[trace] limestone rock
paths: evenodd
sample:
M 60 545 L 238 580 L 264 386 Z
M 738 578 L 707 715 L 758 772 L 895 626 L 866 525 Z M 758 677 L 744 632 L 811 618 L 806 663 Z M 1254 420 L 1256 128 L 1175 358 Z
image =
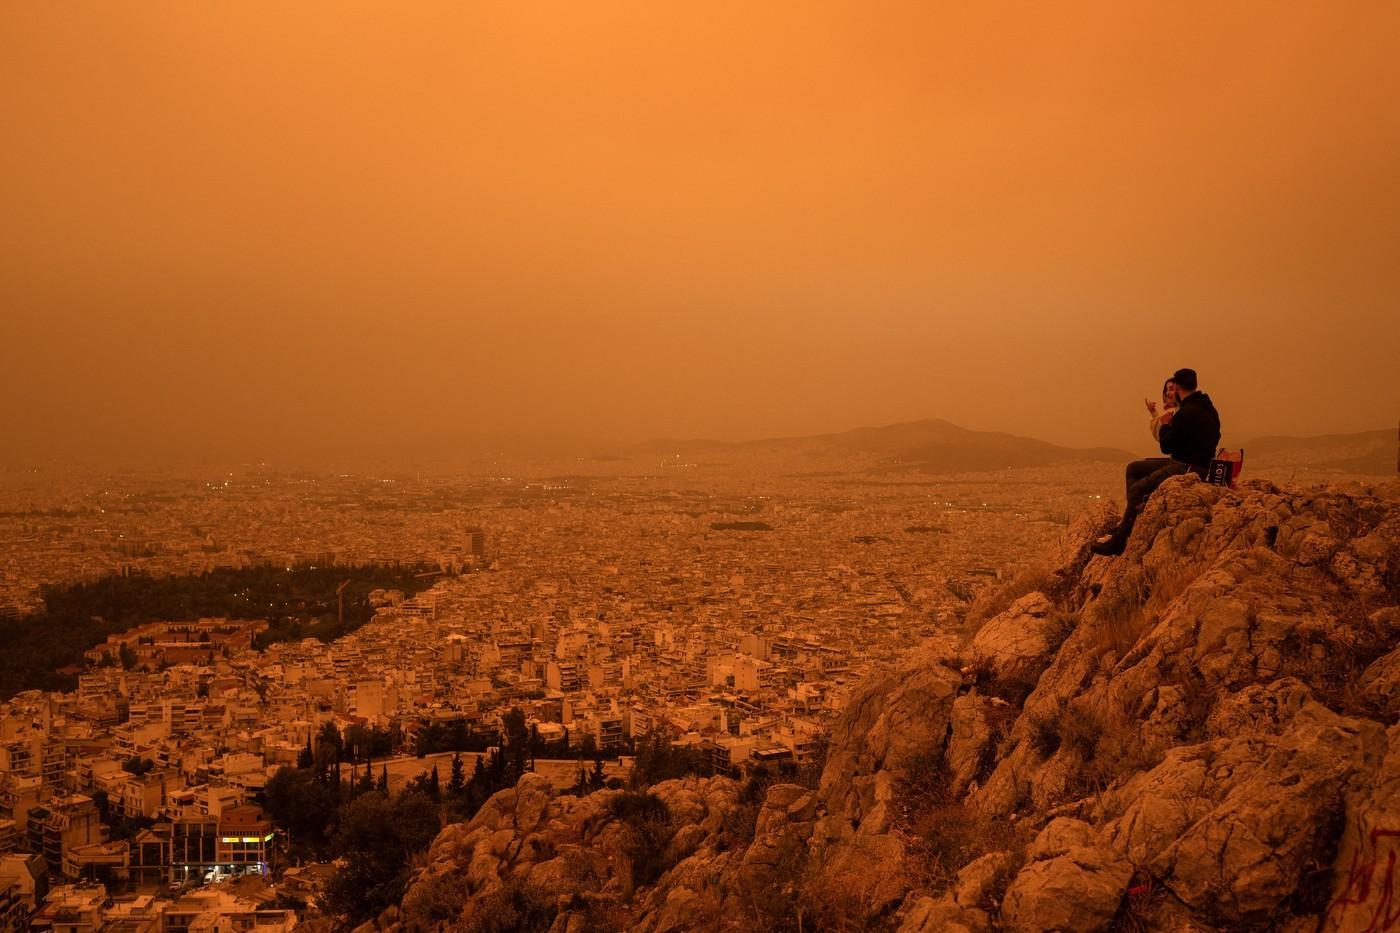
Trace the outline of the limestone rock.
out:
M 1006 876 L 1013 863 L 1013 857 L 1010 852 L 991 852 L 972 861 L 958 872 L 953 888 L 953 900 L 962 908 L 990 909 L 996 907 L 993 902 L 996 890 L 1008 880 Z
M 1008 929 L 1018 931 L 1059 931 L 1083 933 L 1105 930 L 1112 921 L 1132 874 L 1131 864 L 1119 852 L 1103 843 L 1088 823 L 1060 817 L 1052 822 L 1038 835 L 1030 850 L 1032 861 L 1020 870 L 1007 890 L 1002 911 L 1002 918 Z
M 915 900 L 909 907 L 896 933 L 985 933 L 989 928 L 989 918 L 980 910 L 968 910 L 955 903 L 951 897 L 936 899 L 924 895 Z
M 1223 698 L 1210 713 L 1206 725 L 1207 734 L 1213 737 L 1229 737 L 1247 734 L 1261 734 L 1276 735 L 1285 728 L 1312 697 L 1308 688 L 1295 678 L 1287 677 L 1268 683 L 1251 685 L 1239 692 Z
M 1400 716 L 1400 646 L 1374 662 L 1364 671 L 1358 683 L 1363 695 L 1376 711 L 1392 718 Z
M 1373 785 L 1356 789 L 1348 800 L 1344 822 L 1345 827 L 1336 856 L 1335 882 L 1321 921 L 1316 928 L 1321 933 L 1357 933 L 1384 929 L 1395 922 L 1399 908 L 1394 901 L 1396 864 L 1400 862 L 1400 724 L 1391 727 L 1387 734 L 1387 753 Z
M 1122 815 L 1108 823 L 1105 832 L 1114 846 L 1162 880 L 1181 901 L 1200 910 L 1213 909 L 1235 922 L 1245 923 L 1269 914 L 1297 888 L 1315 853 L 1326 845 L 1328 833 L 1335 832 L 1344 796 L 1352 781 L 1375 773 L 1382 741 L 1378 725 L 1339 716 L 1312 702 L 1297 713 L 1287 731 L 1280 735 L 1252 734 L 1173 750 L 1161 765 L 1129 781 L 1116 798 L 1124 805 Z
M 971 653 L 991 665 L 997 680 L 1034 684 L 1068 631 L 1065 621 L 1047 596 L 1039 592 L 1033 592 L 1018 599 L 1006 611 L 987 621 L 972 640 Z
M 1005 706 L 1004 702 L 981 696 L 969 694 L 958 697 L 953 703 L 950 716 L 950 732 L 945 757 L 951 779 L 953 794 L 958 797 L 964 792 L 994 751 L 995 736 L 989 719 L 998 712 L 998 705 Z
M 962 674 L 946 664 L 944 654 L 916 648 L 895 671 L 868 679 L 853 696 L 846 713 L 833 730 L 819 794 L 830 813 L 846 820 L 850 828 L 876 834 L 888 830 L 888 813 L 882 808 L 876 811 L 876 776 L 884 770 L 901 777 L 913 763 L 930 754 L 940 755 L 947 733 L 952 704 L 962 683 Z

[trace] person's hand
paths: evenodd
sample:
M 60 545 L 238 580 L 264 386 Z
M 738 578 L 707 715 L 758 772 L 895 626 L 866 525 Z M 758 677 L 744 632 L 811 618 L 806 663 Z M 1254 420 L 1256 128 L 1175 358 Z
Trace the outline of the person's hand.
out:
M 1165 409 L 1162 414 L 1160 420 L 1161 424 L 1170 424 L 1177 409 L 1172 408 L 1170 409 Z
M 1156 403 L 1148 399 L 1144 399 L 1147 410 L 1150 415 L 1156 417 L 1157 409 Z

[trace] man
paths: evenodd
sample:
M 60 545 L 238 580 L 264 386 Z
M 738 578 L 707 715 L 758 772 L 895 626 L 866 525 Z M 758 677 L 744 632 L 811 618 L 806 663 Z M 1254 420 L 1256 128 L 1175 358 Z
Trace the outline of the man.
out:
M 1126 503 L 1122 520 L 1112 533 L 1091 546 L 1093 553 L 1108 556 L 1122 555 L 1138 515 L 1149 496 L 1168 478 L 1190 472 L 1204 478 L 1221 436 L 1219 417 L 1208 395 L 1198 389 L 1197 373 L 1193 370 L 1182 368 L 1172 375 L 1169 385 L 1177 401 L 1177 410 L 1162 418 L 1158 432 L 1159 445 L 1164 457 L 1133 461 L 1126 468 Z

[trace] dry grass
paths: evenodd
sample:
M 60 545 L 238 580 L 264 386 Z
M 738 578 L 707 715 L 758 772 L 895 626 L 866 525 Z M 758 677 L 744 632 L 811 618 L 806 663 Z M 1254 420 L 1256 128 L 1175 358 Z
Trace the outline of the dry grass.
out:
M 910 757 L 905 773 L 896 790 L 896 795 L 903 812 L 915 813 L 928 808 L 948 805 L 953 802 L 951 779 L 942 748 L 934 748 Z
M 735 804 L 725 812 L 716 844 L 722 849 L 745 850 L 755 837 L 756 823 L 761 811 L 767 791 L 775 779 L 766 773 L 755 772 L 747 779 Z
M 1061 728 L 1061 746 L 1087 764 L 1094 760 L 1100 739 L 1104 731 L 1104 722 L 1097 716 L 1079 709 L 1072 708 L 1066 711 Z
M 1005 611 L 1017 600 L 1033 592 L 1042 592 L 1053 599 L 1061 584 L 1053 569 L 1045 565 L 1037 565 L 1022 571 L 1007 584 L 978 596 L 964 620 L 964 630 L 970 636 L 976 633 L 986 621 Z
M 1119 717 L 1093 717 L 1093 735 L 1084 734 L 1066 742 L 1081 750 L 1074 788 L 1080 796 L 1098 795 L 1138 773 L 1150 770 L 1162 761 L 1166 749 L 1145 741 L 1136 723 Z
M 1188 666 L 1178 670 L 1179 681 L 1184 691 L 1184 703 L 1186 712 L 1184 742 L 1188 744 L 1207 740 L 1206 725 L 1219 697 L 1218 692 L 1207 685 L 1205 680 L 1197 670 Z
M 459 918 L 450 928 L 456 933 L 521 933 L 519 931 L 548 929 L 558 912 L 552 898 L 540 890 L 517 879 L 509 879 L 497 890 L 475 902 L 473 911 Z
M 1035 754 L 1043 760 L 1052 757 L 1060 748 L 1062 738 L 1057 713 L 1033 715 L 1028 721 L 1028 741 Z
M 1376 632 L 1368 625 L 1345 630 L 1348 637 L 1339 631 L 1334 638 L 1320 632 L 1301 634 L 1295 630 L 1287 634 L 1279 649 L 1282 659 L 1278 676 L 1293 676 L 1307 685 L 1317 699 L 1331 710 L 1344 715 L 1380 718 L 1380 713 L 1359 686 L 1361 676 L 1367 667 L 1395 646 L 1386 633 Z
M 715 919 L 715 929 L 729 929 L 737 921 L 737 928 L 769 931 L 773 933 L 854 933 L 872 928 L 872 915 L 878 907 L 866 896 L 872 882 L 868 876 L 828 876 L 808 862 L 805 847 L 781 851 L 773 868 L 774 883 L 755 886 L 739 891 L 736 899 L 730 900 Z M 739 917 L 730 915 L 737 904 Z M 721 920 L 731 924 L 722 927 Z
M 990 817 L 976 810 L 956 803 L 931 807 L 920 812 L 908 824 L 906 832 L 910 839 L 908 862 L 915 887 L 934 896 L 941 894 L 953 884 L 959 871 L 975 859 L 992 852 L 1005 851 L 1020 852 L 1029 841 L 1029 832 L 1020 830 L 1019 824 L 1000 817 Z
M 1001 817 L 991 817 L 959 803 L 952 792 L 947 768 L 940 751 L 920 757 L 896 790 L 896 801 L 900 817 L 897 826 L 908 842 L 909 852 L 907 862 L 914 887 L 933 895 L 941 894 L 953 883 L 959 870 L 978 857 L 996 851 L 1020 851 L 1028 840 L 1018 828 L 1018 824 Z
M 1032 717 L 1029 721 L 1028 741 L 1037 755 L 1044 760 L 1062 751 L 1074 772 L 1065 789 L 1072 798 L 1097 795 L 1130 776 L 1153 767 L 1161 761 L 1165 750 L 1151 745 L 1143 739 L 1137 724 L 1117 715 L 1105 715 L 1077 706 L 1061 706 L 1049 713 Z
M 1159 909 L 1166 899 L 1166 889 L 1149 876 L 1139 873 L 1131 880 L 1109 929 L 1109 933 L 1148 933 L 1159 928 L 1156 915 Z
M 1035 753 L 1043 759 L 1051 757 L 1063 748 L 1086 762 L 1093 760 L 1099 736 L 1102 731 L 1102 723 L 1098 717 L 1074 706 L 1061 704 L 1049 713 L 1033 715 L 1028 722 L 1029 730 L 1028 739 Z
M 470 891 L 464 874 L 456 872 L 448 872 L 431 878 L 410 888 L 403 902 L 404 911 L 417 918 L 430 922 L 450 922 L 459 917 L 470 898 Z
M 800 886 L 799 904 L 796 913 L 801 933 L 856 933 L 869 930 L 876 925 L 873 915 L 878 908 L 865 894 L 871 887 L 871 878 L 863 873 L 850 873 L 833 877 L 808 875 Z
M 1001 757 L 1006 753 L 1010 734 L 1020 713 L 1020 708 L 1008 702 L 994 703 L 985 709 L 985 718 L 991 734 L 990 740 L 981 748 L 977 765 L 972 780 L 980 786 L 985 784 L 994 771 Z
M 1158 615 L 1189 587 L 1200 574 L 1200 568 L 1185 560 L 1174 562 L 1160 570 L 1144 583 L 1145 606 L 1150 611 Z
M 1091 637 L 1088 647 L 1094 655 L 1110 654 L 1115 660 L 1127 652 L 1156 623 L 1156 616 L 1146 610 L 1144 596 L 1139 592 L 1129 592 L 1105 597 L 1091 608 L 1088 623 L 1090 627 Z

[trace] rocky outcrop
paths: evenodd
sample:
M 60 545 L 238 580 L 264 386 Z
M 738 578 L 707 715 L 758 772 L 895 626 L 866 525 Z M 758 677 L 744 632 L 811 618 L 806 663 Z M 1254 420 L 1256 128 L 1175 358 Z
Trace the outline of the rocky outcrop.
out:
M 1007 890 L 1002 908 L 1002 917 L 1007 928 L 1014 931 L 1080 931 L 1090 933 L 1106 929 L 1113 920 L 1133 871 L 1131 863 L 1119 850 L 1105 843 L 1088 823 L 1064 817 L 1053 819 L 1038 835 L 1027 852 L 1031 860 L 1017 875 Z
M 728 778 L 674 780 L 653 788 L 670 815 L 662 841 L 643 858 L 616 791 L 561 797 L 533 776 L 493 798 L 470 823 L 443 830 L 404 900 L 379 927 L 476 929 L 504 895 L 534 900 L 557 932 L 625 928 L 655 931 L 797 928 L 865 928 L 903 931 L 1277 929 L 1355 931 L 1400 928 L 1396 874 L 1400 842 L 1400 486 L 1289 488 L 1258 481 L 1227 491 L 1184 477 L 1168 481 L 1150 500 L 1121 559 L 1092 558 L 1086 547 L 1113 516 L 1103 508 L 1079 517 L 1043 571 L 1018 580 L 1017 589 L 979 600 L 977 631 L 944 633 L 912 649 L 898 668 L 865 681 L 832 733 L 827 765 L 816 787 L 777 784 L 756 796 Z
M 1069 631 L 1068 621 L 1044 593 L 1032 592 L 1014 602 L 1008 609 L 986 622 L 973 638 L 970 651 L 977 661 L 990 665 L 993 676 L 1001 682 L 1021 681 L 1033 685 L 1050 662 L 1054 653 Z

